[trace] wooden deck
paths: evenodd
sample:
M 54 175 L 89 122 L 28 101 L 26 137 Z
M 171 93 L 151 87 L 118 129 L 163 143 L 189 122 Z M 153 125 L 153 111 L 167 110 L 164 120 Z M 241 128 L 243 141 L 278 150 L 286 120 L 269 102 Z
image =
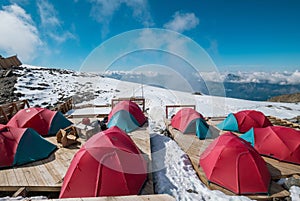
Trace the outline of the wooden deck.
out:
M 63 178 L 75 153 L 77 152 L 80 147 L 78 146 L 74 146 L 71 148 L 64 148 L 56 143 L 56 137 L 48 137 L 47 140 L 58 146 L 58 149 L 53 153 L 46 159 L 35 162 L 25 165 L 17 167 L 6 169 L 0 170 L 0 191 L 16 191 L 25 186 L 27 191 L 59 192 L 61 187 Z
M 215 190 L 219 190 L 223 192 L 228 195 L 235 195 L 235 194 L 215 184 L 211 183 L 209 184 L 203 171 L 201 167 L 199 167 L 199 162 L 200 156 L 208 146 L 214 139 L 199 140 L 198 137 L 193 134 L 183 134 L 179 131 L 171 126 L 169 121 L 166 119 L 166 124 L 169 131 L 172 137 L 183 150 L 189 157 L 192 163 L 194 168 L 202 182 L 207 185 L 210 189 Z M 273 180 L 271 184 L 269 195 L 245 195 L 251 199 L 260 200 L 272 200 L 273 198 L 277 198 L 281 199 L 289 196 L 289 192 L 275 182 L 276 178 L 277 179 L 283 178 L 295 175 L 300 175 L 300 166 L 298 165 L 283 162 L 273 159 L 267 157 L 263 157 L 265 160 Z M 215 125 L 221 122 L 225 118 L 211 118 L 207 121 L 209 125 L 214 137 L 216 137 L 224 133 L 224 131 L 219 130 Z
M 74 155 L 80 148 L 82 143 L 86 141 L 86 137 L 82 136 L 79 140 L 81 144 L 77 145 L 73 145 L 67 148 L 63 148 L 62 145 L 56 142 L 56 137 L 50 137 L 44 138 L 56 145 L 59 148 L 46 159 L 24 165 L 17 167 L 5 169 L 0 169 L 0 192 L 15 192 L 23 188 L 25 188 L 27 192 L 60 192 L 61 187 L 63 179 L 68 168 L 72 160 Z M 148 179 L 143 188 L 141 192 L 142 195 L 147 195 L 154 194 L 153 186 L 152 173 L 152 164 L 150 142 L 150 136 L 147 130 L 147 125 L 143 125 L 145 126 L 131 133 L 130 132 L 130 136 L 142 152 L 148 164 L 149 171 L 148 175 Z
M 273 179 L 277 179 L 290 177 L 294 175 L 300 175 L 300 165 L 279 161 L 275 159 L 269 157 L 263 156 L 263 158 L 266 162 L 269 170 Z M 296 129 L 299 127 L 299 124 L 292 123 L 282 119 L 270 116 L 271 117 L 268 117 L 271 121 L 273 125 L 286 126 Z M 217 131 L 218 129 L 220 134 L 227 132 L 219 130 L 217 127 L 214 126 L 221 122 L 221 121 L 226 118 L 213 118 L 209 119 L 208 124 L 212 125 Z M 240 135 L 239 133 L 235 133 L 236 135 Z
M 147 162 L 148 166 L 148 179 L 144 186 L 144 187 L 141 192 L 142 195 L 147 195 L 154 194 L 154 190 L 152 172 L 152 159 L 151 152 L 150 135 L 148 130 L 148 124 L 146 123 L 143 127 L 130 133 L 129 134 L 129 135 L 131 138 L 139 148 L 143 154 L 144 157 Z

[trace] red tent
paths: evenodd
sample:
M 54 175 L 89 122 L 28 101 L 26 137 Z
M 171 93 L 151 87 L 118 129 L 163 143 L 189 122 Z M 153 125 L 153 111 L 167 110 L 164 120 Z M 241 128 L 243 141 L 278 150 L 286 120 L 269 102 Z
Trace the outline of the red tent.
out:
M 196 134 L 200 139 L 204 139 L 212 137 L 211 136 L 211 134 L 209 130 L 209 126 L 204 119 L 204 118 L 200 113 L 195 110 L 191 108 L 183 108 L 177 112 L 175 116 L 172 117 L 171 124 L 172 126 L 180 131 L 185 134 L 190 133 Z
M 177 129 L 181 131 L 182 133 L 185 132 L 185 131 L 189 125 L 193 120 L 198 119 L 200 118 L 204 120 L 204 118 L 200 113 L 195 110 L 191 108 L 181 108 L 172 119 L 171 122 L 172 126 Z
M 52 135 L 56 135 L 59 129 L 67 127 L 71 125 L 72 123 L 67 119 L 59 112 L 52 111 L 48 109 L 44 108 L 30 108 L 26 109 L 23 109 L 13 116 L 13 118 L 6 124 L 12 127 L 25 128 L 32 128 L 37 131 L 40 135 L 45 136 Z
M 259 128 L 263 127 L 272 126 L 272 124 L 269 120 L 262 112 L 253 110 L 245 110 L 235 113 L 234 116 L 236 117 L 238 124 L 239 132 L 243 133 L 246 132 L 253 127 L 256 128 L 258 127 Z
M 110 129 L 110 127 L 117 126 L 126 132 L 131 132 L 141 126 L 146 122 L 146 118 L 143 113 L 143 112 L 140 108 L 135 102 L 129 101 L 122 101 L 113 107 L 113 108 L 108 117 L 108 123 L 107 125 Z
M 49 142 L 39 135 L 35 130 L 28 128 L 22 129 L 24 128 L 18 128 L 6 126 L 0 124 L 0 155 L 1 153 L 0 162 L 0 168 L 9 167 L 20 165 L 39 160 L 46 158 L 56 149 L 55 145 Z
M 146 119 L 143 113 L 143 112 L 138 105 L 134 102 L 125 100 L 120 102 L 114 106 L 108 117 L 108 121 L 118 112 L 124 110 L 124 111 L 128 111 L 135 119 L 141 125 L 145 123 Z
M 201 155 L 200 158 L 200 165 L 205 173 L 206 176 L 209 181 L 219 185 L 237 194 L 247 194 L 268 193 L 271 177 L 265 162 L 255 149 L 247 142 L 230 132 L 228 132 L 215 139 Z
M 300 164 L 300 131 L 294 129 L 281 126 L 272 126 L 264 128 L 254 128 L 240 136 L 245 140 L 251 143 L 254 147 L 260 154 L 275 158 L 281 161 L 291 162 L 293 163 Z
M 117 196 L 126 195 L 133 195 L 139 193 L 147 177 L 147 165 L 141 153 L 129 136 L 123 131 L 117 127 L 112 127 L 91 137 L 75 155 L 65 176 L 60 195 L 60 198 L 79 197 Z

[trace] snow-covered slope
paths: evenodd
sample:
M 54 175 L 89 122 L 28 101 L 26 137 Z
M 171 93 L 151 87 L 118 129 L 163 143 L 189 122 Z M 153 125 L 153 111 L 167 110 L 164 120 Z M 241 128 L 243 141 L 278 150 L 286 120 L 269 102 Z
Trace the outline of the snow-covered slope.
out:
M 196 105 L 197 110 L 205 116 L 225 116 L 229 113 L 245 109 L 253 109 L 261 111 L 268 115 L 278 116 L 277 117 L 290 119 L 300 114 L 300 104 L 283 103 L 261 102 L 236 99 L 221 97 L 195 95 L 188 93 L 142 85 L 135 83 L 126 82 L 99 76 L 95 74 L 89 74 L 77 72 L 61 70 L 49 70 L 44 68 L 30 67 L 23 70 L 18 70 L 19 75 L 16 93 L 24 94 L 22 98 L 29 99 L 31 105 L 51 106 L 65 97 L 73 96 L 77 105 L 90 103 L 102 105 L 109 104 L 112 98 L 119 97 L 144 96 L 146 100 L 146 108 L 148 108 L 149 118 L 149 128 L 151 135 L 151 140 L 153 156 L 154 181 L 156 189 L 158 193 L 167 193 L 172 195 L 178 200 L 249 200 L 247 197 L 239 196 L 230 197 L 218 191 L 210 191 L 201 183 L 184 152 L 179 148 L 175 142 L 164 136 L 159 134 L 164 128 L 165 105 L 174 104 L 192 104 Z M 294 198 L 299 196 L 299 188 L 290 189 Z M 174 109 L 170 114 L 176 113 Z
M 244 109 L 255 109 L 263 112 L 267 115 L 271 115 L 283 118 L 292 118 L 300 114 L 300 105 L 292 103 L 279 103 L 250 101 L 230 98 L 209 96 L 205 95 L 201 96 L 188 93 L 149 86 L 107 78 L 94 74 L 90 74 L 72 71 L 62 70 L 50 70 L 45 68 L 32 67 L 22 70 L 18 70 L 19 77 L 16 85 L 17 91 L 14 93 L 22 93 L 23 97 L 29 100 L 31 105 L 38 105 L 43 106 L 52 105 L 66 97 L 74 96 L 75 101 L 79 104 L 89 103 L 98 104 L 109 104 L 112 97 L 119 97 L 144 96 L 146 99 L 146 107 L 158 113 L 158 107 L 164 111 L 165 105 L 174 104 L 192 104 L 196 105 L 198 111 L 205 116 L 225 116 L 229 113 Z

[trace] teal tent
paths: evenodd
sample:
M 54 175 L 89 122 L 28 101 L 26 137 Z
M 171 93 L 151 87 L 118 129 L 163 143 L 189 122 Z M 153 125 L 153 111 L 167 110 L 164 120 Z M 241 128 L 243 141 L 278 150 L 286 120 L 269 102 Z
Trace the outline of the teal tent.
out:
M 195 133 L 198 138 L 201 139 L 212 138 L 212 136 L 208 125 L 201 114 L 191 108 L 184 108 L 180 110 L 179 110 L 173 118 L 172 117 L 171 124 L 172 126 L 180 131 L 185 134 L 191 133 Z
M 47 141 L 34 130 L 30 128 L 18 128 L 0 125 L 0 155 L 1 153 L 0 162 L 0 168 L 16 166 L 43 159 L 48 157 L 57 147 L 53 144 Z
M 113 108 L 108 117 L 108 123 L 107 127 L 110 128 L 114 126 L 116 126 L 128 133 L 133 131 L 140 127 L 146 122 L 146 118 L 143 113 L 142 111 L 136 103 L 129 101 L 121 101 Z

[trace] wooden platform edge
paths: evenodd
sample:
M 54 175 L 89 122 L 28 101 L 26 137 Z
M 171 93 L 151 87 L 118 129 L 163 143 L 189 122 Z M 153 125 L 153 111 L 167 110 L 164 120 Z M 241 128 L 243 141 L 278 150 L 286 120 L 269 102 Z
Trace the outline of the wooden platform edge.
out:
M 106 197 L 99 197 L 77 198 L 73 198 L 55 199 L 49 199 L 49 201 L 79 201 L 77 200 L 84 201 L 133 201 L 131 200 L 136 201 L 175 201 L 175 198 L 167 194 L 155 194 L 153 195 L 138 195 L 124 196 Z M 42 201 L 44 200 L 39 200 Z
M 296 123 L 291 122 L 287 120 L 282 119 L 274 116 L 267 116 L 267 117 L 273 125 L 276 125 L 288 127 L 296 129 L 300 129 L 300 125 Z

